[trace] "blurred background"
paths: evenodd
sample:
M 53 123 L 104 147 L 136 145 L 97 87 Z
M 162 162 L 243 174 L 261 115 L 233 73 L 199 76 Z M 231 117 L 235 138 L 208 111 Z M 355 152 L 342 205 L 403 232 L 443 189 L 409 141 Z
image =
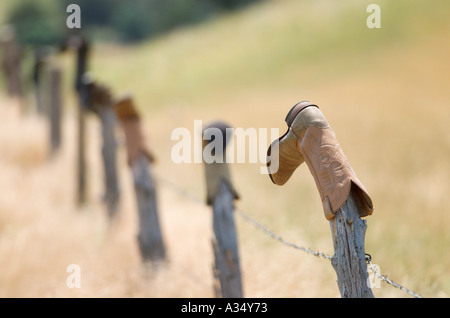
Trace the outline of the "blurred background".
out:
M 12 61 L 19 61 L 20 91 L 11 93 L 5 66 L 0 81 L 0 297 L 213 297 L 211 208 L 180 195 L 169 182 L 203 201 L 206 195 L 203 164 L 176 164 L 171 160 L 172 130 L 183 126 L 193 132 L 194 119 L 208 123 L 219 118 L 234 127 L 286 129 L 284 117 L 294 104 L 305 99 L 318 104 L 332 127 L 355 172 L 370 193 L 375 207 L 374 215 L 367 217 L 366 251 L 387 277 L 425 297 L 450 297 L 450 215 L 450 159 L 449 108 L 450 1 L 420 0 L 376 1 L 381 10 L 381 28 L 367 28 L 367 6 L 374 1 L 290 0 L 212 0 L 190 1 L 135 0 L 126 2 L 115 0 L 1 0 L 0 21 L 4 41 L 13 26 L 16 44 Z M 121 129 L 117 128 L 120 207 L 115 222 L 109 221 L 102 198 L 104 190 L 99 117 L 89 111 L 86 120 L 87 200 L 83 206 L 76 205 L 78 95 L 74 87 L 77 55 L 72 50 L 61 51 L 62 42 L 74 33 L 81 34 L 91 42 L 88 70 L 95 80 L 107 86 L 114 97 L 131 93 L 141 114 L 147 142 L 158 160 L 152 166 L 158 181 L 158 209 L 169 260 L 165 266 L 149 273 L 142 265 L 136 240 L 138 217 L 132 180 Z M 285 186 L 274 186 L 268 176 L 260 173 L 261 162 L 229 165 L 235 187 L 241 196 L 235 205 L 288 241 L 333 255 L 330 227 L 323 215 L 319 194 L 306 165 L 301 166 Z M 244 297 L 340 297 L 335 272 L 329 262 L 281 244 L 236 215 L 244 292 Z M 46 52 L 46 63 L 62 70 L 62 139 L 58 153 L 50 155 L 48 118 L 37 110 L 35 77 L 37 49 Z M 81 6 L 81 30 L 68 30 L 66 7 L 73 2 Z M 383 282 L 373 290 L 376 297 L 411 297 L 400 290 Z M 81 288 L 69 288 L 66 283 L 70 263 L 81 267 Z M 2 45 L 0 56 L 4 61 L 7 50 Z

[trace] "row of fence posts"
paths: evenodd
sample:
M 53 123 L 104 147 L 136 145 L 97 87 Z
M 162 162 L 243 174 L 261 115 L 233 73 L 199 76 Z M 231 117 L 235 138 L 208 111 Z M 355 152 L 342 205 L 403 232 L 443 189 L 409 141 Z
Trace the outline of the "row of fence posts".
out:
M 89 75 L 89 65 L 90 43 L 83 35 L 77 34 L 66 39 L 59 48 L 38 47 L 34 49 L 33 72 L 32 82 L 34 89 L 35 110 L 38 115 L 46 117 L 49 125 L 49 133 L 50 157 L 55 156 L 61 146 L 62 138 L 63 96 L 63 73 L 59 64 L 55 63 L 56 55 L 69 50 L 75 54 L 75 77 L 73 86 L 77 100 L 77 152 L 76 169 L 77 173 L 76 184 L 76 205 L 81 206 L 87 203 L 88 186 L 87 182 L 86 141 L 86 117 L 94 113 L 99 120 L 101 129 L 101 151 L 104 180 L 104 200 L 109 220 L 113 220 L 118 213 L 120 197 L 117 156 L 118 144 L 115 130 L 119 123 L 126 138 L 128 161 L 133 180 L 139 219 L 139 227 L 137 239 L 143 262 L 158 263 L 166 259 L 166 252 L 157 212 L 157 197 L 155 181 L 151 168 L 154 158 L 147 147 L 141 125 L 141 119 L 131 95 L 116 99 L 107 87 L 94 81 Z M 21 48 L 15 40 L 13 30 L 9 28 L 1 36 L 3 74 L 6 82 L 8 96 L 23 99 L 22 61 Z
M 150 261 L 156 264 L 166 259 L 166 251 L 157 211 L 157 196 L 155 182 L 151 168 L 154 158 L 147 147 L 141 124 L 140 114 L 134 104 L 132 96 L 125 96 L 118 98 L 113 95 L 108 87 L 93 80 L 89 75 L 88 64 L 90 45 L 86 38 L 78 35 L 68 39 L 64 46 L 75 50 L 77 59 L 75 86 L 79 101 L 78 126 L 78 158 L 77 162 L 78 172 L 78 188 L 77 202 L 80 206 L 85 203 L 87 198 L 86 159 L 86 152 L 85 123 L 87 114 L 92 111 L 98 118 L 101 126 L 102 148 L 101 152 L 104 170 L 104 182 L 105 188 L 104 201 L 107 209 L 107 213 L 110 220 L 114 219 L 117 213 L 120 199 L 119 182 L 117 167 L 117 152 L 118 144 L 115 134 L 115 129 L 119 121 L 125 136 L 128 161 L 133 180 L 139 219 L 139 227 L 137 239 L 142 260 L 146 263 Z
M 139 226 L 137 241 L 143 262 L 163 263 L 167 254 L 158 215 L 157 193 L 156 184 L 152 169 L 154 157 L 147 147 L 141 125 L 140 115 L 131 95 L 115 99 L 107 87 L 95 82 L 88 75 L 88 59 L 90 47 L 89 43 L 83 36 L 75 35 L 62 45 L 64 49 L 71 48 L 76 51 L 76 74 L 74 86 L 78 98 L 77 189 L 77 204 L 82 206 L 86 201 L 87 184 L 86 186 L 85 120 L 89 111 L 95 113 L 99 119 L 101 126 L 103 164 L 104 168 L 105 193 L 104 197 L 109 218 L 113 219 L 117 212 L 120 197 L 116 155 L 117 149 L 115 130 L 118 118 L 126 139 L 128 162 L 133 179 L 139 219 Z M 212 208 L 212 220 L 214 237 L 212 239 L 214 290 L 215 297 L 234 298 L 244 297 L 237 234 L 234 218 L 234 201 L 239 198 L 231 180 L 228 163 L 204 163 L 207 194 L 206 204 Z M 342 297 L 374 297 L 367 283 L 368 277 L 364 249 L 364 240 L 366 224 L 359 216 L 354 200 L 352 195 L 330 223 L 335 252 L 331 262 L 337 274 L 337 281 Z M 46 64 L 45 54 L 36 51 L 35 70 L 35 84 L 37 109 L 39 113 L 47 113 L 50 125 L 50 135 L 51 153 L 55 153 L 61 144 L 62 93 L 62 70 L 55 66 Z M 226 153 L 226 147 L 231 137 L 227 133 L 228 124 L 218 121 L 205 127 L 203 133 L 207 133 L 207 128 L 219 131 L 223 137 L 223 147 L 213 149 Z M 203 148 L 208 147 L 213 140 L 210 136 L 203 136 Z M 49 80 L 47 85 L 43 80 L 43 74 L 48 74 Z M 10 81 L 14 83 L 19 75 L 15 74 Z M 10 89 L 17 89 L 10 83 Z

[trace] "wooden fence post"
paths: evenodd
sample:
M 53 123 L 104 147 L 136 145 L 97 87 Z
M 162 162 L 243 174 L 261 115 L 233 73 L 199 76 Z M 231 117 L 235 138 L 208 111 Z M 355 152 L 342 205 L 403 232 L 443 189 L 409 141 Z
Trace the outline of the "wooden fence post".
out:
M 331 262 L 337 274 L 337 281 L 341 296 L 344 298 L 373 298 L 374 296 L 368 279 L 367 266 L 365 258 L 365 249 L 364 244 L 367 225 L 366 221 L 360 218 L 357 206 L 355 202 L 356 199 L 352 193 L 344 204 L 336 214 L 335 218 L 330 221 L 334 249 L 335 251 L 333 256 Z
M 314 178 L 321 197 L 325 216 L 330 222 L 335 252 L 331 262 L 337 274 L 338 286 L 342 297 L 374 298 L 374 296 L 369 286 L 364 244 L 365 234 L 367 223 L 360 218 L 372 214 L 373 206 L 369 195 L 351 167 L 332 130 L 318 106 L 307 101 L 303 101 L 293 106 L 285 119 L 289 129 L 284 135 L 272 143 L 268 151 L 268 168 L 271 179 L 275 184 L 282 185 L 287 182 L 293 173 L 305 161 Z
M 102 85 L 95 83 L 84 83 L 88 86 L 89 96 L 89 108 L 96 113 L 99 117 L 101 125 L 102 145 L 102 155 L 104 170 L 105 189 L 104 200 L 106 202 L 109 218 L 112 219 L 117 215 L 120 194 L 118 177 L 116 156 L 117 144 L 115 133 L 116 121 L 116 117 L 112 97 L 109 89 Z
M 10 25 L 7 25 L 2 28 L 1 33 L 2 53 L 2 66 L 5 76 L 7 87 L 8 95 L 21 99 L 23 97 L 23 93 L 21 73 L 22 51 L 19 45 L 16 40 L 16 33 L 14 27 Z
M 90 44 L 84 36 L 80 34 L 76 34 L 69 37 L 62 45 L 61 50 L 64 51 L 69 48 L 76 49 L 76 67 L 75 82 L 74 84 L 78 99 L 77 130 L 78 130 L 77 141 L 77 204 L 82 205 L 86 203 L 87 197 L 86 158 L 85 149 L 86 140 L 85 131 L 87 110 L 89 102 L 88 100 L 89 94 L 87 86 L 83 81 L 83 77 L 85 77 L 88 69 L 88 60 L 90 49 Z
M 61 70 L 57 67 L 53 67 L 50 71 L 50 78 L 51 100 L 49 113 L 50 127 L 50 146 L 51 154 L 53 154 L 59 149 L 61 142 L 61 114 L 62 110 L 61 79 Z
M 85 128 L 86 124 L 85 122 L 86 110 L 81 101 L 78 108 L 77 125 L 77 129 L 78 133 L 77 138 L 77 202 L 80 206 L 86 203 L 87 199 L 87 191 L 86 168 L 86 161 L 85 146 L 86 142 L 85 133 Z
M 86 138 L 85 136 L 86 116 L 88 105 L 88 93 L 86 85 L 83 82 L 83 78 L 87 72 L 88 66 L 89 44 L 85 38 L 81 36 L 75 36 L 70 39 L 72 46 L 76 48 L 77 54 L 76 74 L 75 83 L 75 88 L 78 94 L 78 125 L 77 154 L 77 199 L 78 205 L 82 205 L 86 203 L 87 197 L 87 179 L 86 172 L 87 168 L 86 161 Z
M 47 63 L 46 59 L 47 55 L 45 48 L 39 47 L 34 50 L 33 80 L 35 93 L 36 105 L 36 110 L 38 114 L 44 114 L 44 109 L 46 93 L 44 89 L 43 79 L 44 75 L 44 68 Z
M 213 214 L 212 220 L 214 236 L 212 243 L 215 260 L 213 270 L 215 281 L 214 290 L 216 297 L 231 298 L 243 298 L 243 291 L 238 248 L 237 236 L 234 219 L 234 208 L 233 201 L 239 197 L 232 184 L 228 165 L 226 162 L 226 146 L 230 138 L 227 134 L 229 126 L 225 123 L 221 122 L 215 122 L 204 128 L 203 133 L 203 156 L 205 171 L 207 194 L 207 204 L 212 206 Z
M 151 261 L 156 264 L 166 259 L 166 250 L 160 225 L 158 213 L 157 196 L 155 181 L 151 169 L 151 165 L 154 161 L 154 157 L 147 147 L 141 125 L 140 116 L 135 107 L 131 96 L 124 96 L 115 102 L 115 108 L 117 116 L 121 122 L 126 140 L 128 163 L 131 168 L 133 176 L 139 219 L 139 229 L 137 238 L 141 255 L 143 262 Z

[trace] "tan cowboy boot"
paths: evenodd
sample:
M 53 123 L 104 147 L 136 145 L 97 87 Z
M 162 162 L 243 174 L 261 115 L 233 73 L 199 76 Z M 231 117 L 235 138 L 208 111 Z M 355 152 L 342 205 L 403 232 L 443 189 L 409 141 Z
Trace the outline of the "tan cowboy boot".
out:
M 350 193 L 354 194 L 359 214 L 362 217 L 373 214 L 373 205 L 369 195 L 351 167 L 337 140 L 335 135 L 318 106 L 306 101 L 302 101 L 294 106 L 289 112 L 285 120 L 288 126 L 288 131 L 281 137 L 273 142 L 268 149 L 268 170 L 272 182 L 280 186 L 287 182 L 297 167 L 305 161 L 314 178 L 321 197 L 326 219 L 331 220 L 348 198 Z
M 120 121 L 124 130 L 125 135 L 128 160 L 128 164 L 132 165 L 142 153 L 151 163 L 155 162 L 155 156 L 147 145 L 145 136 L 142 128 L 140 115 L 137 110 L 134 103 L 133 97 L 129 95 L 125 95 L 113 101 L 116 114 Z

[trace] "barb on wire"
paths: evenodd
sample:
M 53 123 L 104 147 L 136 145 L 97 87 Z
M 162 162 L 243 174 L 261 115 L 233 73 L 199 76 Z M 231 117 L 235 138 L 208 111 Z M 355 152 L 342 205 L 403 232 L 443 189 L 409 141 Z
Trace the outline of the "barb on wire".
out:
M 330 260 L 332 259 L 332 257 L 320 251 L 314 251 L 310 249 L 296 244 L 288 241 L 284 239 L 279 235 L 267 228 L 267 227 L 248 215 L 239 208 L 235 208 L 235 212 L 243 218 L 268 235 L 274 239 L 286 245 L 305 252 L 315 256 L 324 258 Z M 420 295 L 410 290 L 405 287 L 394 282 L 376 271 L 371 261 L 372 259 L 371 255 L 366 253 L 365 256 L 366 261 L 370 268 L 376 276 L 386 283 L 399 289 L 409 294 L 416 298 L 423 298 Z M 164 179 L 159 177 L 155 176 L 156 181 L 160 182 L 165 184 L 180 195 L 185 197 L 188 199 L 201 205 L 205 205 L 205 202 L 199 199 L 170 181 Z

